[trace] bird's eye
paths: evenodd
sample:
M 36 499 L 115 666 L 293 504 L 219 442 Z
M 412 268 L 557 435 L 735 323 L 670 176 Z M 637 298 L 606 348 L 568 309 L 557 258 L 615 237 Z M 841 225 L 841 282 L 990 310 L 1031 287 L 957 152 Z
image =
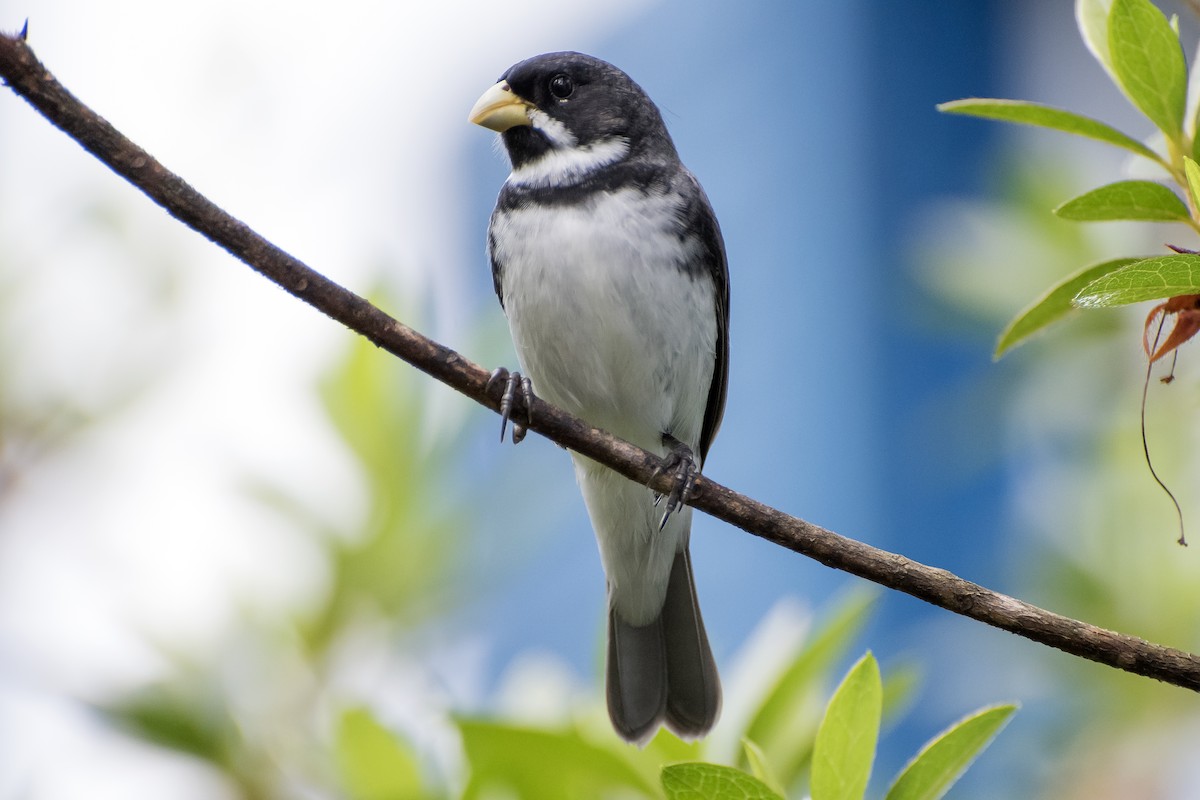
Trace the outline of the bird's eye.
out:
M 557 98 L 562 99 L 566 99 L 573 93 L 575 86 L 571 76 L 564 74 L 558 74 L 550 79 L 549 86 L 550 92 Z

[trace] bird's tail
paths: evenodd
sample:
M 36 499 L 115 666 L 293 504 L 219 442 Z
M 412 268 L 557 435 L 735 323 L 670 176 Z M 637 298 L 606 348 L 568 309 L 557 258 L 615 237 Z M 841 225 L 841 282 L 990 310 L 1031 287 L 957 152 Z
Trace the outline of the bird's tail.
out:
M 688 549 L 684 549 L 674 557 L 663 608 L 658 617 L 648 625 L 636 626 L 624 622 L 613 609 L 609 611 L 606 685 L 609 714 L 615 729 L 627 741 L 643 744 L 651 738 L 661 722 L 683 739 L 694 739 L 705 735 L 716 721 L 721 705 L 720 682 L 703 623 L 696 595 Z

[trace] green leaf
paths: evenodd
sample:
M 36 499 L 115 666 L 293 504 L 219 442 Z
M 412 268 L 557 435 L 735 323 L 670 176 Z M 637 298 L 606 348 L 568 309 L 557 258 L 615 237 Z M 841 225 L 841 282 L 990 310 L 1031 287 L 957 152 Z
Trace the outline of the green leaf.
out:
M 882 712 L 885 723 L 899 718 L 908 710 L 922 681 L 922 672 L 916 664 L 900 662 L 902 663 L 889 663 L 887 674 L 883 681 L 883 689 Z
M 423 797 L 419 766 L 414 754 L 385 728 L 377 722 L 369 710 L 362 708 L 346 710 L 342 716 L 335 735 L 335 756 L 348 797 L 358 800 L 398 800 Z
M 225 769 L 230 769 L 233 761 L 232 754 L 238 749 L 239 733 L 228 709 L 200 677 L 182 669 L 180 673 L 191 680 L 153 685 L 134 694 L 97 708 L 108 720 L 132 734 L 159 746 L 191 755 L 211 762 Z
M 1181 141 L 1186 98 L 1187 71 L 1185 60 L 1178 37 L 1163 14 L 1148 0 L 1114 0 L 1108 19 L 1108 43 L 1114 69 L 1121 85 L 1134 104 L 1173 142 Z
M 704 756 L 704 740 L 684 741 L 663 726 L 642 749 L 637 763 L 648 765 L 648 774 L 651 780 L 656 780 L 660 768 L 663 764 L 699 760 Z M 623 745 L 619 745 L 623 750 L 628 751 Z
M 1113 0 L 1077 0 L 1075 9 L 1078 28 L 1085 43 L 1089 50 L 1101 65 L 1109 74 L 1114 83 L 1120 85 L 1112 64 L 1112 60 L 1108 44 L 1108 18 Z
M 702 762 L 694 762 L 663 767 L 662 782 L 668 800 L 784 800 L 781 796 L 757 779 L 735 768 Z
M 869 651 L 851 669 L 832 697 L 818 731 L 814 746 L 811 786 L 812 800 L 861 800 L 866 790 L 874 758 L 882 711 L 882 683 L 877 662 Z
M 630 756 L 638 753 L 615 741 L 613 749 L 604 748 L 585 739 L 574 730 L 551 731 L 483 721 L 459 720 L 458 724 L 470 770 L 470 779 L 461 797 L 467 800 L 498 796 L 518 797 L 524 800 L 600 799 L 615 796 L 655 796 L 658 792 L 655 772 L 645 773 L 631 762 Z
M 1078 114 L 1053 107 L 1026 101 L 983 98 L 970 98 L 938 104 L 937 109 L 943 112 L 966 115 L 1015 123 L 1040 126 L 1090 138 L 1120 147 L 1146 157 L 1160 164 L 1164 163 L 1160 156 L 1142 143 L 1102 122 Z
M 750 768 L 752 775 L 782 797 L 786 792 L 771 768 L 764 753 L 758 745 L 749 739 L 743 738 L 742 742 L 745 758 Z
M 856 590 L 838 604 L 835 611 L 805 643 L 802 649 L 764 698 L 745 729 L 744 735 L 759 746 L 775 769 L 782 784 L 787 787 L 795 783 L 807 764 L 824 703 L 824 693 L 832 682 L 831 672 L 838 661 L 845 657 L 855 637 L 861 632 L 877 595 L 871 591 Z
M 1088 192 L 1064 203 L 1053 212 L 1063 219 L 1082 221 L 1129 220 L 1147 221 L 1190 222 L 1190 216 L 1187 206 L 1170 188 L 1155 182 L 1140 180 L 1130 180 L 1109 184 Z
M 1187 96 L 1185 106 L 1185 135 L 1193 136 L 1193 149 L 1192 158 L 1197 158 L 1194 151 L 1197 145 L 1195 140 L 1197 110 L 1200 106 L 1200 43 L 1189 61 L 1190 65 L 1187 82 Z
M 982 751 L 987 747 L 1017 709 L 1017 705 L 1002 705 L 982 709 L 956 723 L 928 742 L 900 773 L 886 795 L 886 800 L 937 800 L 943 796 Z
M 1195 208 L 1200 208 L 1200 165 L 1190 157 L 1184 156 L 1184 169 L 1189 195 L 1191 199 L 1191 206 Z
M 1140 260 L 1133 258 L 1120 258 L 1085 267 L 1070 275 L 1051 288 L 1027 307 L 1013 319 L 999 336 L 994 355 L 998 359 L 1007 351 L 1038 331 L 1077 309 L 1073 299 L 1088 284 L 1126 265 Z
M 1200 255 L 1180 254 L 1139 260 L 1124 266 L 1086 285 L 1074 298 L 1075 305 L 1088 308 L 1119 306 L 1149 300 L 1161 299 L 1190 294 L 1200 294 Z
M 1193 132 L 1192 158 L 1200 161 L 1200 132 Z M 1200 107 L 1198 107 L 1197 115 L 1193 117 L 1192 126 L 1194 130 L 1200 127 Z M 1200 80 L 1198 80 L 1196 85 L 1200 86 Z M 1200 62 L 1196 65 L 1200 67 Z
M 319 539 L 329 551 L 331 572 L 328 598 L 303 625 L 305 639 L 313 653 L 327 647 L 336 631 L 366 606 L 405 625 L 458 601 L 445 576 L 457 561 L 458 543 L 469 529 L 466 506 L 448 501 L 449 476 L 458 457 L 451 427 L 439 429 L 435 401 L 422 392 L 420 378 L 410 371 L 396 370 L 376 346 L 361 337 L 350 341 L 343 357 L 320 378 L 320 396 L 329 421 L 357 465 L 366 501 L 363 511 L 333 524 L 316 522 Z M 373 293 L 368 297 L 382 307 L 396 308 L 401 303 Z M 300 509 L 308 504 L 300 497 L 288 504 Z M 286 513 L 287 507 L 277 501 L 273 504 Z

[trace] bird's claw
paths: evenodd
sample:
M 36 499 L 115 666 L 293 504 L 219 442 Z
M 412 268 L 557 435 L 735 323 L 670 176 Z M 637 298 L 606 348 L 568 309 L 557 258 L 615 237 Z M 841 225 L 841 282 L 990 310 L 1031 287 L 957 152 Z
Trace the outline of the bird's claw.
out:
M 530 379 L 518 372 L 499 367 L 491 373 L 485 388 L 488 393 L 492 392 L 497 385 L 504 385 L 499 407 L 501 418 L 500 441 L 504 441 L 507 425 L 512 421 L 512 440 L 514 444 L 521 442 L 526 436 L 528 424 L 532 424 L 532 408 L 534 396 Z M 519 403 L 523 407 L 525 422 L 518 422 L 514 414 Z
M 700 472 L 691 449 L 669 435 L 664 435 L 663 440 L 670 447 L 670 451 L 659 466 L 652 473 L 651 482 L 662 474 L 672 473 L 673 481 L 670 491 L 666 494 L 654 492 L 654 507 L 657 508 L 665 497 L 667 502 L 658 527 L 660 531 L 664 528 L 672 514 L 684 505 L 693 494 Z

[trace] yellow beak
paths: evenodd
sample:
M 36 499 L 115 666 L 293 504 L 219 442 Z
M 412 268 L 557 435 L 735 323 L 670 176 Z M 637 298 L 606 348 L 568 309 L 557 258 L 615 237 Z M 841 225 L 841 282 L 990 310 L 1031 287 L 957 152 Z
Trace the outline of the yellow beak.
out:
M 485 92 L 476 102 L 469 113 L 468 120 L 473 123 L 498 132 L 503 132 L 513 127 L 531 124 L 528 113 L 532 105 L 515 95 L 506 81 L 500 81 Z

